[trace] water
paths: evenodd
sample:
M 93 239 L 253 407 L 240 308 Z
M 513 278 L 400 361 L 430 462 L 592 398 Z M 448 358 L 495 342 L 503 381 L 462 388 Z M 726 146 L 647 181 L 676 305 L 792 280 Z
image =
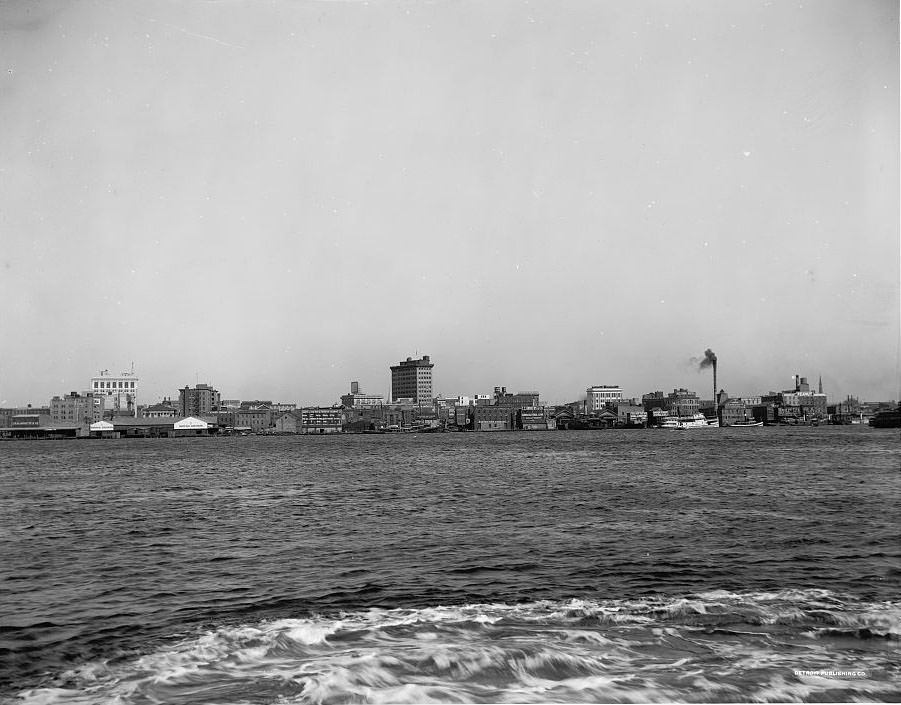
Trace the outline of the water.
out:
M 850 427 L 625 431 L 0 443 L 0 699 L 31 703 L 208 703 L 772 701 L 897 701 L 900 697 L 901 575 L 898 508 L 901 498 L 901 444 L 897 431 Z M 795 673 L 816 670 L 862 672 L 827 676 Z

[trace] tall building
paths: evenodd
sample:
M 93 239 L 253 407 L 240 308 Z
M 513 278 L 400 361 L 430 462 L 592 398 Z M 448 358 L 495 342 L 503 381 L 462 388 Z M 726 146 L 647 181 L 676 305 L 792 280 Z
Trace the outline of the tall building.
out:
M 183 417 L 192 416 L 197 417 L 211 414 L 219 409 L 220 403 L 220 393 L 209 384 L 197 384 L 193 389 L 187 386 L 179 391 L 178 414 Z
M 115 415 L 137 415 L 137 407 L 138 378 L 133 369 L 129 372 L 123 372 L 118 375 L 113 375 L 107 370 L 101 371 L 99 375 L 91 379 L 91 392 L 105 397 L 104 402 L 104 411 L 110 411 Z
M 397 365 L 390 367 L 392 377 L 391 394 L 392 402 L 402 399 L 412 399 L 414 404 L 431 404 L 432 398 L 432 371 L 434 364 L 430 362 L 430 358 L 427 355 L 415 360 L 409 357 Z
M 587 396 L 588 408 L 589 412 L 605 409 L 605 403 L 617 403 L 623 400 L 623 395 L 622 388 L 617 385 L 595 385 L 586 390 Z

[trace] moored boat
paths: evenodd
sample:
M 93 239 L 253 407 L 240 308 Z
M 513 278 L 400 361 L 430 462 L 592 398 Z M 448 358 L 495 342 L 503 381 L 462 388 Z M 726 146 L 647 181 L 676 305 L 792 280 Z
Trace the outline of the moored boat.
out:
M 898 409 L 889 411 L 878 411 L 869 421 L 869 426 L 876 428 L 901 428 L 901 405 Z
M 675 429 L 708 428 L 719 426 L 718 421 L 708 422 L 707 418 L 701 413 L 695 413 L 694 415 L 677 417 L 673 416 L 667 418 L 660 424 L 660 428 Z

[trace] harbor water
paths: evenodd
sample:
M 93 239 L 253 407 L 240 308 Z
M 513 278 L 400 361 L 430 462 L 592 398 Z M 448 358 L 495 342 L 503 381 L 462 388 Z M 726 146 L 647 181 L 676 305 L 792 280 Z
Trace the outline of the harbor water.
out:
M 901 440 L 897 430 L 848 427 L 361 435 L 184 439 L 5 442 L 0 445 L 0 701 L 32 703 L 201 703 L 898 701 L 901 697 Z

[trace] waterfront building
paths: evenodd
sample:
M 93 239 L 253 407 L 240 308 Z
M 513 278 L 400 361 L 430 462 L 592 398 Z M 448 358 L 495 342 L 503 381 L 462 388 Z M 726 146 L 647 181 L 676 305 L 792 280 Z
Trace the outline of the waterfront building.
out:
M 560 405 L 553 408 L 553 412 L 556 428 L 559 430 L 566 430 L 571 426 L 577 417 L 571 405 Z
M 56 422 L 65 422 L 90 424 L 102 420 L 106 395 L 87 392 L 79 394 L 74 391 L 67 395 L 53 397 L 50 402 L 50 420 Z
M 340 433 L 343 429 L 344 416 L 341 407 L 308 407 L 301 409 L 301 427 L 300 432 L 304 434 L 327 434 Z
M 178 416 L 208 416 L 219 410 L 219 393 L 208 384 L 199 384 L 193 388 L 187 387 L 178 390 Z
M 594 385 L 586 389 L 587 399 L 587 406 L 589 413 L 605 409 L 607 403 L 617 404 L 623 400 L 623 395 L 622 388 L 617 385 Z
M 776 395 L 775 403 L 779 405 L 779 414 L 780 418 L 800 420 L 817 420 L 826 419 L 828 415 L 827 398 L 822 391 L 822 380 L 820 379 L 818 391 L 812 391 L 806 377 L 794 375 L 795 386 L 793 390 L 785 390 Z M 772 393 L 763 399 L 770 400 Z
M 215 417 L 205 416 L 203 417 L 169 418 L 165 417 L 155 418 L 114 417 L 111 422 L 115 433 L 124 438 L 142 438 L 191 437 L 215 435 L 220 431 Z
M 8 426 L 0 427 L 0 438 L 39 439 L 57 439 L 87 437 L 89 433 L 89 425 L 80 420 L 74 421 L 55 421 L 50 418 L 49 414 L 26 413 L 13 415 Z
M 301 412 L 294 410 L 290 410 L 279 414 L 275 417 L 273 422 L 274 428 L 277 433 L 286 433 L 291 434 L 300 432 L 301 424 Z
M 390 367 L 392 380 L 391 397 L 391 402 L 411 398 L 415 404 L 431 404 L 433 395 L 432 390 L 432 371 L 434 366 L 427 355 L 415 360 L 410 357 L 396 365 Z
M 512 405 L 477 405 L 472 408 L 473 428 L 478 431 L 513 431 L 516 427 L 517 408 Z
M 777 405 L 770 403 L 761 403 L 750 408 L 751 418 L 755 421 L 763 422 L 764 424 L 769 425 L 776 423 L 777 419 Z
M 125 415 L 136 416 L 137 412 L 138 378 L 133 369 L 129 372 L 123 372 L 119 375 L 113 375 L 107 370 L 102 370 L 99 375 L 92 378 L 90 392 L 104 396 L 104 410 L 114 415 Z
M 533 407 L 523 407 L 519 409 L 517 421 L 518 428 L 522 430 L 554 430 L 556 427 L 555 419 L 549 415 L 547 407 L 542 406 L 537 406 Z
M 264 431 L 270 428 L 272 424 L 272 412 L 267 408 L 257 408 L 255 409 L 239 409 L 234 412 L 235 418 L 234 427 L 257 433 Z
M 617 423 L 622 425 L 631 427 L 640 426 L 647 426 L 648 413 L 641 404 L 636 404 L 633 399 L 632 403 L 626 402 L 622 402 L 617 405 Z
M 34 407 L 30 404 L 24 407 L 20 407 L 0 408 L 0 427 L 11 427 L 13 418 L 17 416 L 26 415 L 30 415 L 47 416 L 49 419 L 50 411 L 50 407 Z

